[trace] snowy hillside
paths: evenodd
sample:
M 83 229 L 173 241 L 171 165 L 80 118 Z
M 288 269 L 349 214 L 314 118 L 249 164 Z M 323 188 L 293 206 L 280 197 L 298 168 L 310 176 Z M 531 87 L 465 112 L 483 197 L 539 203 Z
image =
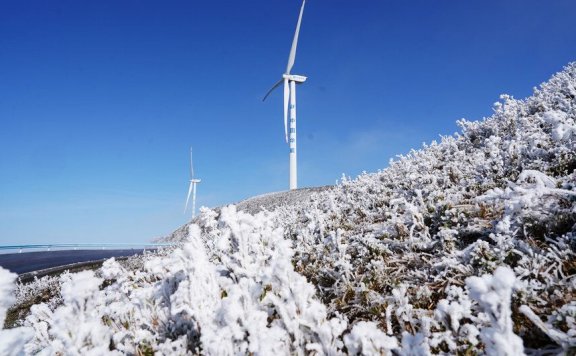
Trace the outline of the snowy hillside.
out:
M 100 271 L 64 275 L 61 279 L 61 296 L 57 303 L 35 305 L 21 327 L 0 331 L 0 354 L 21 349 L 30 354 L 183 354 L 229 355 L 234 354 L 282 355 L 289 354 L 469 354 L 514 355 L 539 350 L 553 353 L 576 351 L 576 63 L 571 64 L 534 92 L 534 96 L 522 101 L 504 95 L 491 117 L 479 122 L 460 121 L 461 133 L 412 152 L 390 164 L 388 169 L 342 182 L 333 188 L 313 194 L 312 198 L 252 215 L 230 206 L 217 211 L 205 209 L 189 229 L 184 246 L 163 257 L 150 258 L 143 269 L 129 270 L 110 259 Z M 12 275 L 0 270 L 0 319 L 11 302 Z
M 321 186 L 323 187 L 303 188 L 294 190 L 264 194 L 253 197 L 239 202 L 235 204 L 237 211 L 240 211 L 252 214 L 256 214 L 261 211 L 266 210 L 270 211 L 285 206 L 294 206 L 306 201 L 315 193 L 330 189 L 332 186 Z M 185 224 L 168 236 L 158 239 L 157 242 L 178 242 L 185 241 L 188 236 L 189 224 Z M 214 211 L 219 213 L 222 208 L 215 208 Z M 197 223 L 197 216 L 192 223 Z

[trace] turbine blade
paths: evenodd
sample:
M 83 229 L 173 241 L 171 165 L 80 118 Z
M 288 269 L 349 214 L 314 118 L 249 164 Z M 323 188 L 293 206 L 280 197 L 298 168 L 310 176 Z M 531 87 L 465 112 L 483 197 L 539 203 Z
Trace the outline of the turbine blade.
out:
M 186 201 L 184 213 L 186 213 L 189 201 L 192 191 L 193 187 L 193 183 L 191 182 L 190 184 L 188 193 Z
M 303 1 L 298 20 L 294 37 L 291 49 L 289 56 L 288 65 L 287 64 L 286 74 L 290 74 L 291 69 L 294 65 L 295 61 L 297 47 L 299 35 L 301 23 L 305 5 L 306 1 L 304 0 Z
M 275 83 L 271 89 L 267 92 L 263 99 L 264 102 L 268 96 L 279 86 L 281 85 L 284 79 L 280 79 L 277 83 Z
M 194 177 L 193 159 L 192 150 L 192 146 L 190 149 L 190 178 L 193 179 Z
M 288 107 L 290 95 L 289 83 L 288 79 L 284 79 L 284 118 L 285 138 L 287 144 L 288 142 Z

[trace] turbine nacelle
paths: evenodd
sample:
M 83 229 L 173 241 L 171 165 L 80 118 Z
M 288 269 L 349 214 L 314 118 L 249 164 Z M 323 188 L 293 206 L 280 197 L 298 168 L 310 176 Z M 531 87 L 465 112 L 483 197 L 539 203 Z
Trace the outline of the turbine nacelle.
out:
M 288 74 L 284 74 L 283 77 L 283 79 L 288 79 L 289 81 L 293 81 L 299 84 L 302 83 L 304 83 L 307 79 L 307 77 L 299 75 Z
M 193 183 L 199 183 L 202 181 L 199 179 L 191 179 L 190 182 Z

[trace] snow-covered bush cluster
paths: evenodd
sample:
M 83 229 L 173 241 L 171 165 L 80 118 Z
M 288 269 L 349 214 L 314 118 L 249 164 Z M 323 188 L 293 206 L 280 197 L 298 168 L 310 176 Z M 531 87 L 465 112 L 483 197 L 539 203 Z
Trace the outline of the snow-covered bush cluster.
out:
M 400 354 L 475 353 L 518 355 L 536 348 L 555 353 L 576 350 L 576 66 L 572 63 L 523 102 L 504 95 L 493 116 L 478 122 L 461 121 L 462 133 L 444 138 L 391 162 L 388 169 L 351 180 L 344 177 L 340 185 L 313 195 L 308 201 L 278 207 L 253 215 L 229 206 L 218 211 L 203 209 L 180 247 L 166 256 L 149 257 L 142 269 L 128 269 L 109 259 L 100 271 L 63 275 L 60 279 L 60 302 L 33 306 L 22 327 L 0 331 L 0 345 L 11 342 L 9 349 L 32 354 L 231 354 Z M 9 289 L 13 287 L 13 275 L 0 270 L 0 318 L 11 302 Z

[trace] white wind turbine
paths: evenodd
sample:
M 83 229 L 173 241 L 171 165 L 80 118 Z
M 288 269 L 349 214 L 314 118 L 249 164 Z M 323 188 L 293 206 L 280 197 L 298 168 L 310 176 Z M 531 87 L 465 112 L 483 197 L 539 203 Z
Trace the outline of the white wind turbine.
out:
M 287 143 L 289 143 L 290 173 L 290 189 L 297 189 L 297 177 L 296 122 L 296 84 L 300 84 L 306 81 L 307 77 L 290 74 L 295 62 L 296 52 L 300 28 L 306 0 L 303 0 L 290 53 L 286 70 L 281 79 L 268 91 L 263 100 L 264 101 L 269 95 L 273 91 L 284 82 L 284 116 L 285 138 Z M 290 109 L 290 124 L 288 133 L 288 109 Z
M 196 202 L 196 185 L 202 181 L 199 179 L 195 179 L 194 176 L 193 160 L 192 153 L 192 147 L 190 150 L 190 184 L 187 197 L 186 202 L 184 213 L 187 211 L 188 204 L 190 199 L 190 195 L 192 194 L 192 218 L 196 217 L 195 216 Z

